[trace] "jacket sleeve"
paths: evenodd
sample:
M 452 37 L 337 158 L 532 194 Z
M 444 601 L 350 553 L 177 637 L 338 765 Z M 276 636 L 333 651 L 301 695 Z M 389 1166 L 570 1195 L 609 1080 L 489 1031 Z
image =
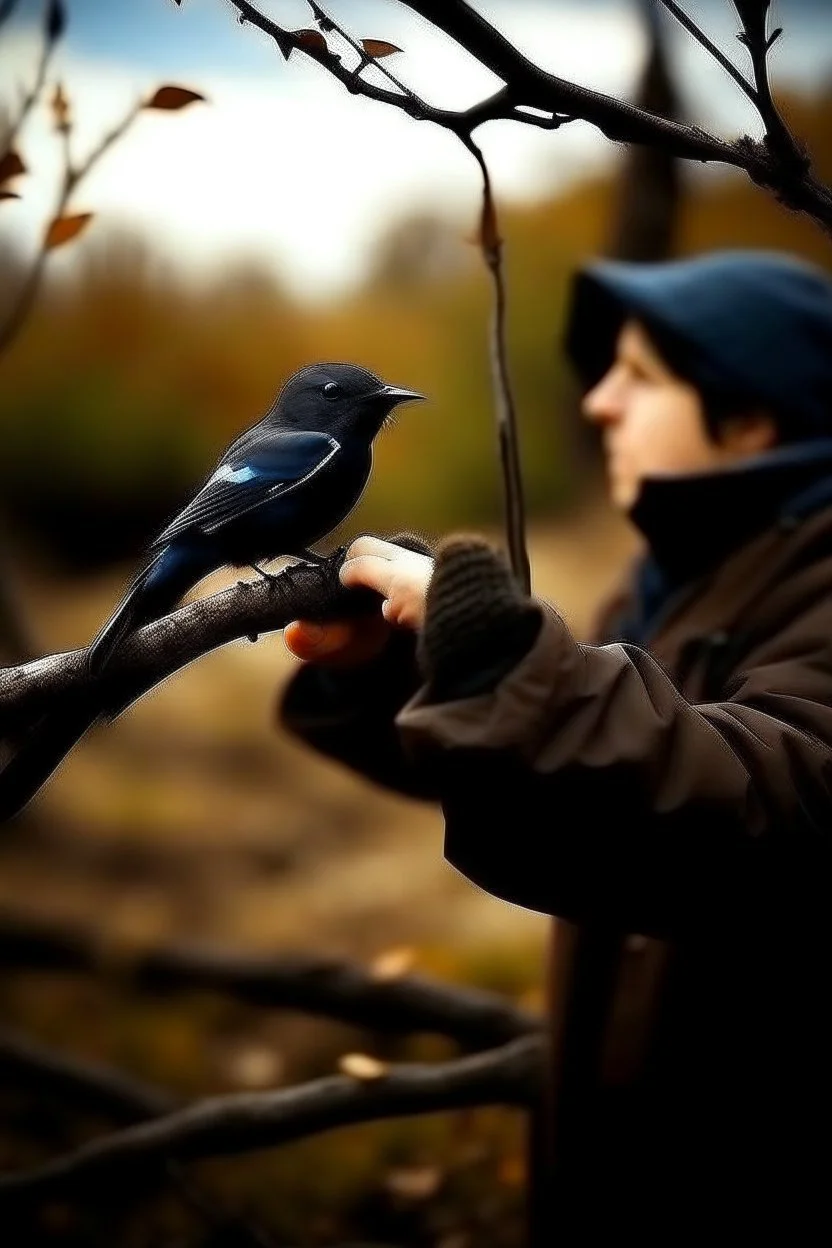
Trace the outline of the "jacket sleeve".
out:
M 356 668 L 340 669 L 304 664 L 284 688 L 278 709 L 280 725 L 322 754 L 353 769 L 379 785 L 408 796 L 429 800 L 436 796 L 405 748 L 395 722 L 396 714 L 415 693 L 420 683 L 415 654 L 416 640 L 412 632 L 394 632 L 381 656 Z
M 770 905 L 828 866 L 832 821 L 832 644 L 827 607 L 814 625 L 811 620 L 750 656 L 723 702 L 693 705 L 682 696 L 659 663 L 634 645 L 579 645 L 560 618 L 548 608 L 535 645 L 490 694 L 433 704 L 422 688 L 396 717 L 402 738 L 440 793 L 446 818 L 445 854 L 451 863 L 486 890 L 518 904 L 578 922 L 601 916 L 630 930 L 663 937 L 675 937 L 708 919 L 735 924 L 753 909 Z

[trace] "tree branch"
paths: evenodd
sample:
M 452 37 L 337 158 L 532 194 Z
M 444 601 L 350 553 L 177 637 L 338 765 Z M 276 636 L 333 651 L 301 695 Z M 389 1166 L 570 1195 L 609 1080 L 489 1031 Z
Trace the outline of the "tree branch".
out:
M 101 1112 L 119 1122 L 128 1124 L 175 1112 L 178 1108 L 176 1097 L 99 1063 L 93 1063 L 58 1053 L 9 1029 L 0 1028 L 0 1078 L 12 1079 L 16 1087 L 29 1086 L 40 1096 L 65 1098 L 77 1104 L 86 1112 Z M 176 1161 L 168 1161 L 165 1166 L 168 1175 L 187 1204 L 212 1226 L 225 1232 L 229 1246 L 238 1244 L 242 1248 L 274 1248 L 273 1241 L 259 1228 L 219 1208 L 183 1170 Z
M 302 953 L 289 953 L 278 956 L 241 953 L 199 944 L 181 944 L 152 949 L 135 948 L 115 942 L 106 946 L 92 934 L 0 913 L 0 966 L 31 971 L 93 972 L 115 978 L 143 992 L 203 991 L 221 993 L 255 1006 L 303 1011 L 387 1034 L 433 1033 L 450 1037 L 471 1050 L 500 1044 L 537 1030 L 541 1019 L 496 994 L 470 987 L 450 986 L 413 973 L 389 979 L 369 965 Z
M 128 129 L 135 120 L 144 105 L 141 101 L 131 107 L 120 122 L 105 136 L 80 165 L 74 165 L 71 159 L 69 126 L 61 127 L 63 161 L 59 189 L 51 219 L 55 221 L 63 216 L 73 193 L 105 153 Z M 7 350 L 23 328 L 39 291 L 50 249 L 45 231 L 40 247 L 4 323 L 0 327 L 0 354 Z
M 56 45 L 57 40 L 49 36 L 49 31 L 45 30 L 35 75 L 31 87 L 25 89 L 16 114 L 12 119 L 3 137 L 0 156 L 4 156 L 12 150 L 19 134 L 33 107 L 40 96 L 46 79 L 47 69 Z M 7 4 L 0 12 L 0 25 L 10 16 L 17 4 L 17 0 L 7 0 Z
M 550 74 L 526 58 L 494 26 L 462 0 L 401 0 L 404 4 L 457 42 L 506 84 L 502 90 L 480 104 L 460 112 L 438 109 L 418 99 L 411 91 L 389 91 L 364 81 L 357 72 L 346 70 L 334 53 L 304 41 L 261 14 L 248 0 L 230 0 L 243 18 L 273 38 L 285 57 L 297 49 L 317 61 L 352 92 L 402 109 L 416 119 L 432 121 L 458 134 L 468 134 L 485 121 L 499 117 L 539 126 L 540 118 L 523 110 L 533 108 L 551 117 L 542 123 L 554 128 L 567 119 L 581 119 L 595 126 L 612 141 L 660 146 L 673 156 L 690 160 L 722 163 L 744 170 L 754 182 L 774 193 L 784 205 L 805 213 L 832 233 L 832 192 L 813 177 L 807 165 L 796 165 L 789 155 L 789 146 L 756 141 L 745 135 L 730 143 L 697 127 L 661 117 L 627 101 L 623 101 Z M 756 105 L 766 107 L 758 89 L 765 79 L 759 78 Z
M 500 1048 L 447 1062 L 433 1064 L 413 1063 L 391 1067 L 379 1077 L 360 1079 L 342 1075 L 327 1077 L 291 1088 L 262 1093 L 247 1093 L 208 1099 L 158 1120 L 129 1128 L 86 1145 L 71 1154 L 34 1169 L 0 1178 L 0 1208 L 58 1197 L 77 1196 L 103 1181 L 125 1188 L 154 1177 L 168 1159 L 180 1161 L 238 1154 L 292 1142 L 330 1129 L 389 1118 L 426 1114 L 482 1105 L 529 1106 L 539 1088 L 542 1045 L 538 1037 L 524 1037 Z
M 337 575 L 344 551 L 337 551 L 324 566 L 294 564 L 267 582 L 238 582 L 236 586 L 182 608 L 146 626 L 131 635 L 102 673 L 93 675 L 87 667 L 84 649 L 50 656 L 0 672 L 0 732 L 5 734 L 6 759 L 0 770 L 0 819 L 17 814 L 96 719 L 123 709 L 156 684 L 200 656 L 232 640 L 279 629 L 295 618 L 318 619 L 378 609 L 378 597 L 369 591 L 344 590 Z

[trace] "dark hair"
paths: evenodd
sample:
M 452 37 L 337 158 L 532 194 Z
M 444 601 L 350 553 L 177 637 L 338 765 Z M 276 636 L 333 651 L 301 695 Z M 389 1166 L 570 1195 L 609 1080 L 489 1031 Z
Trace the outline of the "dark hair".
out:
M 723 426 L 731 418 L 754 411 L 765 411 L 772 417 L 778 429 L 778 441 L 783 440 L 783 432 L 778 413 L 763 397 L 740 385 L 710 360 L 695 346 L 666 326 L 645 316 L 634 317 L 647 334 L 651 343 L 667 366 L 679 377 L 694 387 L 700 396 L 707 433 L 713 442 L 720 441 Z M 789 442 L 812 436 L 810 430 L 795 430 L 793 416 L 789 421 Z

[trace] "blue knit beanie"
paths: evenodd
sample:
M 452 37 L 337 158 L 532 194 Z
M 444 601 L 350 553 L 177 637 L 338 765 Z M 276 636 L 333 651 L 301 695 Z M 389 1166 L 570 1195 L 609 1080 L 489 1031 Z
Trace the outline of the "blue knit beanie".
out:
M 832 276 L 822 269 L 786 253 L 761 250 L 723 250 L 688 259 L 659 263 L 594 262 L 578 272 L 572 284 L 565 347 L 584 385 L 591 386 L 605 373 L 614 356 L 616 337 L 625 318 L 634 317 L 655 333 L 659 344 L 675 343 L 684 362 L 681 375 L 704 393 L 715 391 L 735 396 L 740 404 L 767 409 L 777 418 L 782 442 L 832 436 Z

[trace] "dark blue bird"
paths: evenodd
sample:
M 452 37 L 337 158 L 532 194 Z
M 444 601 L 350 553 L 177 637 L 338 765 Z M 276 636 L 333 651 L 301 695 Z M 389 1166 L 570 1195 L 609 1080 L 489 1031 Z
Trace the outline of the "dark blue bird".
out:
M 309 547 L 335 529 L 356 505 L 370 478 L 374 439 L 398 403 L 425 397 L 413 391 L 390 386 L 364 368 L 342 363 L 321 363 L 302 368 L 288 379 L 265 417 L 231 444 L 202 488 L 150 545 L 153 556 L 132 583 L 120 605 L 90 645 L 87 658 L 90 670 L 100 671 L 129 632 L 166 612 L 192 587 L 212 571 L 227 565 L 258 567 L 259 561 L 282 554 L 319 561 Z

